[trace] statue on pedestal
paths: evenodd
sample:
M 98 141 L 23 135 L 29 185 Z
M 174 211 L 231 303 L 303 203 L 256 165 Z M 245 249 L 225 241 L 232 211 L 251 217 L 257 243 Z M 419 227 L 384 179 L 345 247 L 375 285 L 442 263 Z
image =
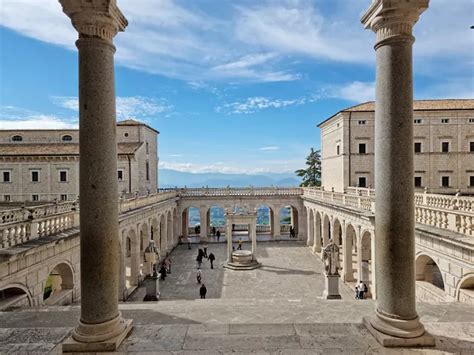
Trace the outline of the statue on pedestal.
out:
M 326 274 L 329 275 L 339 276 L 338 272 L 339 250 L 339 246 L 338 246 L 334 243 L 333 239 L 330 239 L 329 242 L 325 248 L 324 246 L 323 253 L 323 261 L 325 266 Z
M 146 248 L 144 252 L 145 270 L 145 274 L 148 276 L 155 276 L 156 272 L 156 267 L 155 267 L 157 260 L 157 254 L 158 252 L 154 241 L 152 240 Z

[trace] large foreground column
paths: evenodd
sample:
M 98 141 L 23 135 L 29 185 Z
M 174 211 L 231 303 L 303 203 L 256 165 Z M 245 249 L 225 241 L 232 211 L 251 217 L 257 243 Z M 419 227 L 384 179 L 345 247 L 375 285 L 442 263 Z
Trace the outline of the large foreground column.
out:
M 413 107 L 412 50 L 413 41 L 412 28 L 421 14 L 428 6 L 429 0 L 374 0 L 369 9 L 362 19 L 363 24 L 374 31 L 377 36 L 375 48 L 377 64 L 376 76 L 375 135 L 375 177 L 376 199 L 375 223 L 377 243 L 376 257 L 377 261 L 376 278 L 377 278 L 378 304 L 375 316 L 366 323 L 377 339 L 385 346 L 399 346 L 432 345 L 432 338 L 423 335 L 425 331 L 416 312 L 414 259 L 415 253 L 414 222 Z
M 79 38 L 76 44 L 79 51 L 80 176 L 81 288 L 81 311 L 80 320 L 70 339 L 63 344 L 63 351 L 96 351 L 115 350 L 131 328 L 131 321 L 123 320 L 118 308 L 119 255 L 117 161 L 116 136 L 116 117 L 114 71 L 114 57 L 115 49 L 112 40 L 118 31 L 123 31 L 128 23 L 116 5 L 115 0 L 94 1 L 60 0 L 64 11 L 71 19 L 73 26 L 79 33 Z

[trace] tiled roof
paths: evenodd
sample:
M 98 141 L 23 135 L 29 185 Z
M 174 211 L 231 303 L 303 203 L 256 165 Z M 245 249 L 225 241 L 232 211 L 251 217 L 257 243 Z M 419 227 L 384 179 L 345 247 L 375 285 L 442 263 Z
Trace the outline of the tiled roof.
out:
M 474 99 L 442 99 L 438 100 L 414 100 L 413 105 L 414 111 L 428 111 L 441 110 L 439 111 L 448 110 L 474 110 Z M 373 112 L 375 109 L 375 101 L 371 101 L 344 109 L 340 111 L 323 121 L 317 125 L 319 127 L 333 118 L 338 114 L 342 112 Z
M 128 119 L 121 121 L 117 122 L 117 126 L 145 126 L 159 134 L 159 133 L 160 132 L 155 129 L 144 123 L 137 121 L 133 119 Z
M 446 99 L 444 100 L 414 100 L 413 105 L 414 111 L 435 110 L 455 110 L 474 109 L 474 99 Z M 371 101 L 350 107 L 341 111 L 345 112 L 370 111 L 374 111 L 375 107 L 375 101 Z
M 19 143 L 15 144 L 0 144 L 0 155 L 5 156 L 72 156 L 79 155 L 79 144 L 73 143 L 68 143 L 30 144 Z M 136 151 L 143 143 L 118 143 L 117 148 L 118 154 L 121 155 L 134 154 Z

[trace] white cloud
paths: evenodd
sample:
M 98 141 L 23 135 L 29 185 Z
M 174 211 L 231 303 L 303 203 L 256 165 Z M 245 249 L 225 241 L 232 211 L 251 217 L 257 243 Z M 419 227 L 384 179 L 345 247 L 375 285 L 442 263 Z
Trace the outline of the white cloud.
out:
M 117 118 L 119 120 L 132 118 L 139 119 L 145 119 L 153 116 L 162 115 L 166 116 L 173 108 L 164 98 L 152 98 L 137 96 L 131 97 L 116 97 L 116 104 Z M 78 97 L 62 96 L 54 96 L 50 98 L 54 104 L 67 109 L 78 111 Z
M 359 103 L 375 100 L 375 82 L 365 82 L 356 81 L 337 87 L 330 87 L 326 90 L 329 97 L 334 97 Z
M 306 104 L 308 102 L 312 102 L 312 99 L 305 98 L 305 97 L 293 99 L 274 99 L 263 97 L 251 97 L 242 102 L 234 102 L 215 107 L 216 112 L 223 112 L 229 114 L 246 114 L 253 113 L 260 110 L 264 109 L 273 108 L 283 108 L 289 106 Z
M 262 147 L 258 150 L 265 151 L 275 151 L 280 149 L 280 147 L 276 146 L 265 146 L 267 147 Z
M 13 106 L 0 106 L 0 129 L 18 130 L 27 129 L 78 129 L 77 118 L 64 118 L 54 115 L 44 114 L 27 109 Z

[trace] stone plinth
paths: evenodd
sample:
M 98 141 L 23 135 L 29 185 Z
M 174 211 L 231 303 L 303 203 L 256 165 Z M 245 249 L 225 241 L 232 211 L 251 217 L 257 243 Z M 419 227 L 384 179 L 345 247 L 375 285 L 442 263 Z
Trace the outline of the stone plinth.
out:
M 339 293 L 339 275 L 325 275 L 325 289 L 323 293 L 323 299 L 341 299 L 341 295 Z
M 146 290 L 146 294 L 143 300 L 144 301 L 158 301 L 159 299 L 160 292 L 159 291 L 159 277 L 157 276 L 147 276 L 144 280 Z
M 249 250 L 238 250 L 232 252 L 232 262 L 228 262 L 224 267 L 235 270 L 249 270 L 257 268 L 261 266 L 261 263 L 258 263 L 252 252 Z

